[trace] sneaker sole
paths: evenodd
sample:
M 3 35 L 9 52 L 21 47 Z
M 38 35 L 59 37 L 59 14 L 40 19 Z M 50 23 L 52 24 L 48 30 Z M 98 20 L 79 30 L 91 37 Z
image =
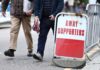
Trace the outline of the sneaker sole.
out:
M 32 57 L 34 55 L 32 54 L 27 54 L 28 57 Z
M 14 57 L 14 55 L 7 55 L 5 52 L 4 54 L 5 56 Z
M 44 61 L 38 57 L 39 56 L 33 55 L 33 58 L 40 61 Z

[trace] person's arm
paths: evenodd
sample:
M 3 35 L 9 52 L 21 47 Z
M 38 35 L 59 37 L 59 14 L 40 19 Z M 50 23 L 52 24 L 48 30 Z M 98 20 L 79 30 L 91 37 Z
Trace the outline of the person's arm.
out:
M 5 13 L 8 6 L 10 0 L 2 0 L 2 14 L 4 17 L 6 13 Z
M 40 0 L 34 0 L 34 12 L 35 16 L 38 16 L 39 18 L 40 14 Z
M 33 11 L 34 7 L 33 9 L 34 5 L 34 1 L 32 0 L 27 0 L 29 1 L 25 0 L 24 1 L 24 12 L 25 12 L 27 16 L 31 16 L 34 12 Z M 26 10 L 25 11 L 25 9 L 26 9 Z
M 40 13 L 40 0 L 34 0 L 34 13 L 35 15 L 34 19 L 33 30 L 37 32 L 39 32 L 40 26 L 39 28 L 40 20 L 39 21 Z
M 58 0 L 58 3 L 57 8 L 55 12 L 52 14 L 55 16 L 60 12 L 61 12 L 64 6 L 64 0 Z
M 36 23 L 41 21 L 39 21 L 40 13 L 40 3 L 41 5 L 40 0 L 34 0 L 34 15 L 35 13 L 34 22 Z

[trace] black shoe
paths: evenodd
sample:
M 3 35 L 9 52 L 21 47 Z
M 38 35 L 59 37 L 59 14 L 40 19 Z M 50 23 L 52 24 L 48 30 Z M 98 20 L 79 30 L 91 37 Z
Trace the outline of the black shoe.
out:
M 29 50 L 27 56 L 30 57 L 34 56 L 33 55 L 32 51 L 33 52 L 31 49 L 30 52 Z
M 34 54 L 33 53 L 33 58 L 39 61 L 43 61 L 43 57 L 38 53 Z
M 12 49 L 8 49 L 8 50 L 4 52 L 4 54 L 5 56 L 14 57 L 14 51 L 16 51 Z

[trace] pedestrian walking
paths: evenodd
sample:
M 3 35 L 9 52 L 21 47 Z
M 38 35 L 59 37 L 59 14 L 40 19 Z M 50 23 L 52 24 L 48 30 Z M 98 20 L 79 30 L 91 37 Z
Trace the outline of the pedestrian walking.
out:
M 43 59 L 44 53 L 45 45 L 47 38 L 48 33 L 51 27 L 54 32 L 54 23 L 55 17 L 58 13 L 62 11 L 64 4 L 64 0 L 35 0 L 34 3 L 35 3 L 34 10 L 35 16 L 34 20 L 34 24 L 35 24 L 39 25 L 39 21 L 40 23 L 40 27 L 39 34 L 38 43 L 37 47 L 38 45 L 37 52 L 38 53 L 33 54 L 33 58 L 35 58 L 37 60 L 42 61 Z M 38 30 L 37 28 L 36 30 Z
M 75 3 L 75 12 L 78 13 L 85 13 L 85 11 L 86 5 L 88 1 L 82 0 L 76 0 Z
M 68 3 L 70 12 L 74 12 L 74 4 L 75 0 L 68 0 Z
M 14 57 L 14 53 L 16 50 L 17 44 L 17 40 L 19 32 L 19 30 L 21 25 L 22 23 L 22 25 L 26 39 L 26 40 L 28 47 L 28 54 L 26 55 L 31 56 L 32 56 L 33 44 L 32 37 L 30 32 L 31 30 L 31 26 L 30 21 L 32 13 L 32 8 L 29 8 L 27 7 L 29 11 L 28 10 L 27 12 L 25 7 L 28 6 L 23 4 L 28 2 L 25 1 L 24 3 L 24 0 L 6 0 L 2 0 L 2 15 L 5 16 L 6 16 L 6 10 L 9 3 L 11 1 L 11 11 L 10 9 L 11 17 L 11 24 L 10 39 L 10 44 L 9 49 L 4 52 L 4 54 L 5 56 Z M 29 1 L 28 4 L 31 4 Z
M 100 3 L 100 0 L 97 0 L 97 3 Z

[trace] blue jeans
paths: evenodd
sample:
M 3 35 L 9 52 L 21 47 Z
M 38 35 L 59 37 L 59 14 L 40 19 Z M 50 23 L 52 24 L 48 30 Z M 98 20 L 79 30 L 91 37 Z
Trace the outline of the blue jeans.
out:
M 37 53 L 38 51 L 41 55 L 42 57 L 44 54 L 45 45 L 47 38 L 48 33 L 51 27 L 54 33 L 54 21 L 49 20 L 49 18 L 43 18 L 42 20 L 41 18 L 40 25 L 40 32 L 38 40 L 38 46 Z

